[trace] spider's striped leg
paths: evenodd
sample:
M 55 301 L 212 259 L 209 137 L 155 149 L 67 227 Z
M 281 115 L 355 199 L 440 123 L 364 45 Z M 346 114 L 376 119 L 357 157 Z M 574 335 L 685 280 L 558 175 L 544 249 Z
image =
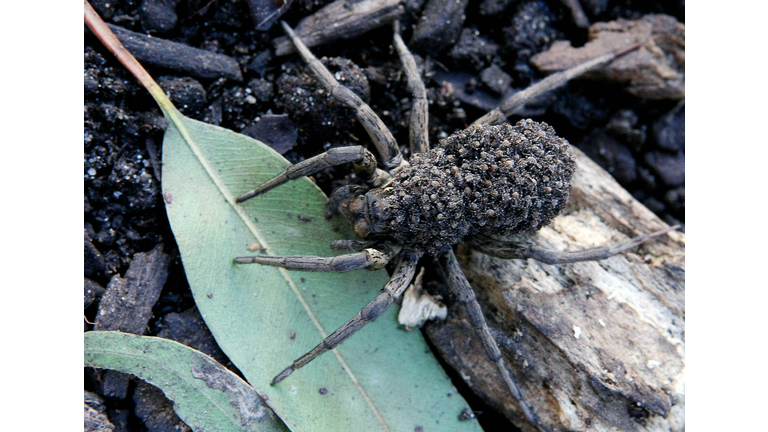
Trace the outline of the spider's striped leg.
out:
M 525 89 L 514 94 L 498 107 L 492 110 L 471 124 L 473 125 L 495 125 L 506 121 L 507 117 L 513 115 L 517 110 L 521 108 L 531 99 L 563 86 L 569 81 L 599 66 L 606 64 L 619 57 L 640 47 L 641 46 L 637 45 L 626 50 L 616 53 L 608 53 L 585 62 L 566 70 L 555 73 L 532 85 Z
M 547 430 L 539 422 L 537 418 L 525 400 L 518 386 L 513 379 L 510 374 L 505 361 L 496 341 L 491 334 L 475 294 L 458 263 L 452 249 L 437 255 L 438 268 L 445 279 L 449 288 L 456 296 L 458 302 L 464 306 L 472 326 L 478 332 L 489 359 L 494 362 L 511 394 L 518 402 L 521 410 L 528 421 L 543 430 Z
M 305 365 L 321 354 L 334 348 L 365 325 L 374 320 L 390 306 L 405 290 L 414 276 L 417 263 L 423 253 L 417 252 L 406 252 L 394 272 L 391 278 L 384 288 L 382 293 L 368 304 L 349 321 L 330 335 L 322 342 L 281 372 L 272 380 L 271 385 L 275 385 L 286 378 L 294 371 Z
M 607 246 L 603 246 L 575 251 L 558 251 L 534 245 L 527 242 L 503 242 L 488 238 L 469 238 L 467 242 L 472 248 L 495 257 L 513 259 L 533 259 L 548 264 L 561 264 L 585 261 L 598 261 L 627 251 L 657 237 L 680 228 L 679 224 L 653 233 L 636 237 L 627 241 Z
M 302 255 L 292 256 L 270 256 L 266 255 L 234 258 L 234 262 L 239 264 L 248 263 L 254 263 L 285 268 L 289 270 L 295 270 L 321 272 L 330 272 L 341 273 L 366 268 L 374 270 L 383 268 L 401 248 L 383 243 L 376 248 L 367 248 L 362 251 L 333 257 L 306 256 Z
M 366 130 L 375 145 L 384 165 L 390 173 L 394 174 L 408 163 L 403 159 L 396 141 L 391 133 L 381 120 L 366 103 L 361 100 L 358 96 L 346 87 L 339 84 L 332 74 L 327 69 L 311 52 L 301 40 L 285 22 L 281 22 L 283 28 L 292 41 L 298 51 L 318 80 L 335 99 L 354 110 L 357 119 Z
M 410 146 L 412 154 L 417 154 L 429 151 L 428 134 L 428 105 L 426 89 L 418 71 L 414 58 L 403 41 L 399 31 L 399 21 L 394 20 L 394 43 L 403 64 L 403 68 L 406 74 L 409 88 L 412 94 L 412 103 L 409 132 Z
M 376 167 L 376 160 L 373 154 L 362 146 L 350 146 L 333 148 L 325 152 L 291 166 L 282 173 L 262 184 L 258 187 L 238 197 L 236 201 L 241 202 L 268 191 L 291 180 L 314 174 L 326 168 L 351 162 L 357 175 L 374 187 L 378 187 L 384 184 L 391 178 L 389 174 Z

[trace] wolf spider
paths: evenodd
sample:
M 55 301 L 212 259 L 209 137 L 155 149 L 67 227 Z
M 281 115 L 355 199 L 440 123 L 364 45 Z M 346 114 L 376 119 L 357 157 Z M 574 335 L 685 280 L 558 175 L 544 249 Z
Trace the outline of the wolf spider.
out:
M 350 90 L 340 84 L 284 21 L 283 28 L 322 86 L 337 100 L 352 109 L 374 143 L 384 169 L 378 168 L 376 156 L 362 146 L 334 148 L 290 167 L 282 173 L 238 198 L 238 203 L 255 197 L 291 180 L 310 175 L 328 167 L 352 163 L 355 172 L 367 184 L 347 186 L 335 190 L 328 201 L 330 213 L 343 213 L 363 241 L 338 241 L 332 246 L 356 251 L 335 257 L 297 256 L 257 256 L 236 258 L 235 263 L 255 263 L 302 271 L 343 272 L 366 268 L 379 270 L 392 261 L 396 264 L 393 274 L 381 293 L 345 324 L 277 375 L 270 384 L 277 384 L 324 352 L 332 349 L 377 317 L 402 295 L 415 275 L 418 262 L 425 255 L 431 256 L 451 292 L 465 308 L 472 325 L 480 336 L 488 358 L 494 362 L 506 386 L 528 420 L 542 430 L 548 430 L 538 420 L 508 370 L 501 352 L 489 329 L 477 299 L 452 250 L 453 245 L 463 242 L 485 253 L 502 258 L 532 259 L 551 264 L 605 259 L 628 250 L 678 227 L 673 227 L 611 246 L 562 252 L 510 241 L 499 241 L 497 237 L 535 231 L 548 224 L 567 204 L 574 164 L 571 146 L 546 124 L 523 119 L 513 127 L 503 121 L 529 100 L 563 85 L 569 80 L 624 53 L 608 54 L 553 75 L 518 93 L 462 131 L 454 133 L 430 151 L 427 136 L 428 105 L 425 88 L 413 57 L 400 36 L 397 21 L 394 25 L 394 45 L 402 61 L 413 100 L 410 122 L 410 147 L 414 156 L 410 163 L 403 158 L 394 137 L 373 110 Z

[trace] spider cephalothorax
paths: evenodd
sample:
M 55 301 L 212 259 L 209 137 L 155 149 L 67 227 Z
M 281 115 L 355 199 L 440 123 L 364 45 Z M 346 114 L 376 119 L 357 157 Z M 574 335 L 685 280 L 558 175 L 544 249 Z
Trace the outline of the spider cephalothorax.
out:
M 385 125 L 358 96 L 338 83 L 285 23 L 284 28 L 316 77 L 333 97 L 352 109 L 372 139 L 384 169 L 378 168 L 376 157 L 362 146 L 335 148 L 290 167 L 283 173 L 238 198 L 238 202 L 254 197 L 295 178 L 310 175 L 330 166 L 352 163 L 356 173 L 367 184 L 347 186 L 334 191 L 329 200 L 329 212 L 343 214 L 366 241 L 340 241 L 337 245 L 357 252 L 333 257 L 298 256 L 290 257 L 256 256 L 235 258 L 235 263 L 258 263 L 305 271 L 342 272 L 365 268 L 381 268 L 390 262 L 396 263 L 391 278 L 381 293 L 345 324 L 275 377 L 271 384 L 277 384 L 324 352 L 332 349 L 369 322 L 375 319 L 406 290 L 414 276 L 420 257 L 430 254 L 438 265 L 437 269 L 459 305 L 466 308 L 468 317 L 481 340 L 487 355 L 495 364 L 502 380 L 527 420 L 544 431 L 550 428 L 541 423 L 510 374 L 505 360 L 489 329 L 477 300 L 450 247 L 464 241 L 491 255 L 507 258 L 532 258 L 549 264 L 603 259 L 627 250 L 674 227 L 616 245 L 571 252 L 560 252 L 499 239 L 507 235 L 534 231 L 550 223 L 565 206 L 569 196 L 575 164 L 571 147 L 548 125 L 527 120 L 495 126 L 527 100 L 559 86 L 596 66 L 610 61 L 620 54 L 608 54 L 551 76 L 517 94 L 469 127 L 448 137 L 430 151 L 427 139 L 427 107 L 426 94 L 413 58 L 400 37 L 395 21 L 394 43 L 403 63 L 413 98 L 410 131 L 412 157 L 410 164 L 403 159 L 398 145 Z

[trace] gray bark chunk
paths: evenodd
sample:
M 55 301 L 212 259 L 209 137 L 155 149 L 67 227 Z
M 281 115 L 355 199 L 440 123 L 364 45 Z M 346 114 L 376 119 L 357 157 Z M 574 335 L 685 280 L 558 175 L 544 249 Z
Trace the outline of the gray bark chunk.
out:
M 225 55 L 214 53 L 156 37 L 151 37 L 130 31 L 114 25 L 108 24 L 109 28 L 113 31 L 125 48 L 139 60 L 142 64 L 165 68 L 191 75 L 196 78 L 211 79 L 226 78 L 240 82 L 244 80 L 236 60 Z
M 353 38 L 373 29 L 390 23 L 403 12 L 398 0 L 365 0 L 352 3 L 346 0 L 337 0 L 320 9 L 316 13 L 301 20 L 294 30 L 308 48 L 339 40 Z M 274 39 L 275 52 L 277 56 L 287 55 L 295 51 L 292 42 L 285 36 Z
M 123 279 L 118 274 L 112 278 L 107 287 L 107 291 L 102 299 L 96 319 L 95 331 L 118 331 L 142 335 L 151 316 L 151 310 L 159 296 L 168 274 L 169 256 L 162 252 L 162 245 L 158 245 L 151 251 L 147 253 L 138 253 L 134 255 L 133 260 Z
M 152 315 L 152 307 L 156 303 L 167 277 L 170 257 L 162 252 L 162 243 L 147 253 L 138 253 L 134 255 L 133 260 L 123 279 L 118 274 L 110 281 L 100 303 L 94 330 L 99 331 L 118 331 L 142 335 Z M 126 399 L 130 375 L 114 371 L 106 371 L 103 382 L 103 395 L 121 399 Z

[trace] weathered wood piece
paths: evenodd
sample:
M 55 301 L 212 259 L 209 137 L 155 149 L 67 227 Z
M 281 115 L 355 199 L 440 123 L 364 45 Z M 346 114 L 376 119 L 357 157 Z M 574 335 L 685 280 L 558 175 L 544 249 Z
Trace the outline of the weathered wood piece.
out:
M 99 331 L 118 331 L 142 335 L 152 315 L 152 308 L 157 301 L 167 277 L 170 257 L 162 252 L 163 245 L 159 244 L 151 252 L 135 254 L 132 262 L 123 279 L 118 274 L 110 280 L 106 292 L 102 297 L 96 319 L 94 330 Z M 103 382 L 103 395 L 123 399 L 127 396 L 127 391 L 129 375 L 110 370 L 106 371 Z
M 301 20 L 293 30 L 309 48 L 337 40 L 353 38 L 373 29 L 390 23 L 404 11 L 397 0 L 365 0 L 354 2 L 350 0 L 337 0 L 320 9 L 316 13 Z M 273 40 L 277 57 L 295 52 L 294 46 L 288 37 L 282 36 Z
M 624 83 L 628 92 L 647 99 L 683 99 L 685 95 L 685 25 L 668 15 L 648 14 L 638 20 L 630 21 L 623 19 L 607 22 L 595 23 L 589 29 L 589 41 L 581 47 L 573 47 L 569 41 L 557 41 L 546 51 L 532 57 L 530 62 L 543 72 L 550 73 L 566 70 L 596 57 L 613 52 L 619 52 L 635 45 L 641 45 L 640 49 L 631 52 L 603 67 L 586 74 L 585 77 Z
M 554 430 L 684 431 L 684 352 L 685 307 L 684 298 L 685 234 L 673 231 L 632 251 L 597 262 L 586 262 L 563 265 L 546 265 L 533 260 L 507 260 L 490 257 L 465 247 L 457 248 L 456 254 L 481 304 L 490 328 L 521 391 L 542 423 Z M 578 167 L 574 176 L 570 204 L 554 222 L 529 238 L 533 244 L 560 250 L 575 250 L 615 243 L 665 228 L 665 224 L 624 190 L 600 167 L 576 149 Z M 505 387 L 494 364 L 488 360 L 480 341 L 461 308 L 450 307 L 447 321 L 430 323 L 425 326 L 426 333 L 447 361 L 456 369 L 472 389 L 525 431 L 537 430 L 525 421 L 517 404 Z
M 197 78 L 210 79 L 226 78 L 240 82 L 244 80 L 236 60 L 223 54 L 214 53 L 179 43 L 130 31 L 116 25 L 108 24 L 109 28 L 113 31 L 125 48 L 135 56 L 141 63 L 185 73 Z

